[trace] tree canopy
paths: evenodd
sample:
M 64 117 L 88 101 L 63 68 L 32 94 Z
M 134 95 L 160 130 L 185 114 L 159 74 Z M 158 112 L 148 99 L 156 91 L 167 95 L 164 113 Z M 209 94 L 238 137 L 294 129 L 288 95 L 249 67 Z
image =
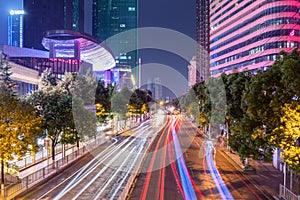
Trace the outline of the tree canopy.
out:
M 0 77 L 1 75 L 0 84 L 0 150 L 1 172 L 1 183 L 4 184 L 4 164 L 6 161 L 14 159 L 14 156 L 23 157 L 29 151 L 36 151 L 38 148 L 36 144 L 36 141 L 39 136 L 41 136 L 41 118 L 36 116 L 33 107 L 27 103 L 20 100 L 16 95 L 14 88 L 15 83 L 10 79 L 10 67 L 1 58 L 0 69 Z

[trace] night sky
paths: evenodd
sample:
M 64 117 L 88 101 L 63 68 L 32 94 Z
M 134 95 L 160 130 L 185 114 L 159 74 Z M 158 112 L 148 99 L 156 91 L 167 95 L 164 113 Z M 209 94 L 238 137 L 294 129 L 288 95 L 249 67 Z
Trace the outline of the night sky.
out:
M 161 27 L 171 29 L 185 34 L 194 39 L 196 34 L 196 0 L 143 0 L 139 2 L 139 27 Z M 147 65 L 149 63 L 157 63 L 169 66 L 176 70 L 180 73 L 187 79 L 187 74 L 188 70 L 187 68 L 189 60 L 185 60 L 180 57 L 169 52 L 165 52 L 157 50 L 143 50 L 138 53 L 142 59 L 142 63 Z M 177 95 L 185 91 L 185 83 L 181 82 L 177 83 L 177 89 L 178 87 Z M 163 78 L 165 74 L 161 76 L 162 82 L 164 85 L 165 78 Z M 169 75 L 169 79 L 172 79 L 172 74 L 171 77 Z M 147 75 L 151 72 L 147 71 Z M 167 94 L 164 95 L 168 96 Z
M 185 34 L 195 39 L 195 0 L 140 0 L 139 3 L 139 27 L 161 27 L 175 30 Z M 164 52 L 152 50 L 145 50 L 140 52 L 140 55 L 143 63 L 158 63 L 170 66 L 178 71 L 186 77 L 187 75 L 187 67 L 188 61 L 184 60 L 173 54 L 168 52 Z M 22 0 L 0 0 L 0 44 L 7 44 L 7 15 L 11 9 L 22 9 Z
M 7 23 L 8 19 L 9 11 L 13 9 L 14 10 L 18 10 L 23 8 L 23 1 L 21 0 L 0 0 L 0 37 L 0 44 L 7 44 L 7 34 L 8 36 L 7 29 Z

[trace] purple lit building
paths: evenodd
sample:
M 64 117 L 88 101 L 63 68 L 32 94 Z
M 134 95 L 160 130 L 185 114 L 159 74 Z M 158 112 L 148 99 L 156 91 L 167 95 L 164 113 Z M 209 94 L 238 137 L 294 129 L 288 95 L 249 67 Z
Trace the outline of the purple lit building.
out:
M 248 0 L 239 0 L 235 1 L 227 0 L 212 0 L 210 3 L 210 69 L 211 75 L 215 77 L 224 72 L 228 74 L 237 72 L 248 71 L 255 74 L 257 70 L 265 70 L 273 64 L 278 58 L 278 53 L 283 50 L 289 52 L 293 49 L 299 47 L 300 39 L 300 2 L 296 0 L 282 1 L 284 0 L 262 0 L 258 1 Z

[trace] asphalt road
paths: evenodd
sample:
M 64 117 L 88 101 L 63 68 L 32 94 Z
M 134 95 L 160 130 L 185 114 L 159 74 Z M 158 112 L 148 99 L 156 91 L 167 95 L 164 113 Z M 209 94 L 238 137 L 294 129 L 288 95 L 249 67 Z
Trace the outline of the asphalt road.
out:
M 94 154 L 100 153 L 104 149 L 109 145 L 109 143 L 105 143 L 91 153 L 88 153 L 76 160 L 72 163 L 72 166 L 66 168 L 60 171 L 56 176 L 46 180 L 47 181 L 34 187 L 27 191 L 21 195 L 20 195 L 15 198 L 19 200 L 48 199 L 52 199 L 62 190 L 63 186 L 57 186 L 64 181 L 67 185 L 68 182 L 72 180 L 70 178 L 74 176 L 74 172 L 75 173 L 82 168 L 85 164 L 89 162 L 94 158 Z M 51 195 L 49 192 L 52 190 Z M 50 194 L 46 195 L 44 195 L 48 193 Z
M 129 196 L 128 199 L 164 199 L 168 200 L 193 199 L 259 199 L 266 199 L 264 195 L 253 185 L 248 180 L 239 167 L 220 151 L 212 145 L 210 146 L 206 139 L 197 133 L 197 128 L 187 119 L 181 115 L 175 116 L 168 116 L 167 123 L 165 127 L 156 137 L 150 149 L 145 158 L 141 171 Z M 128 170 L 128 166 L 134 165 L 137 154 L 129 155 L 141 146 L 145 147 L 146 143 L 140 143 L 147 141 L 150 131 L 140 129 L 135 132 L 128 132 L 101 146 L 90 154 L 88 154 L 77 160 L 69 167 L 61 171 L 58 175 L 35 187 L 30 191 L 16 199 L 71 199 L 78 197 L 77 199 L 89 199 L 112 198 L 112 193 L 116 193 L 115 200 L 120 192 L 116 192 L 120 182 L 125 178 L 124 172 Z M 102 153 L 101 157 L 109 156 L 108 162 L 114 159 L 115 155 L 122 151 L 125 147 L 129 148 L 121 157 L 116 159 L 117 165 L 109 165 L 102 163 L 96 165 L 97 161 L 93 161 L 88 170 L 82 170 L 86 165 L 98 155 Z M 106 150 L 112 146 L 118 146 L 114 152 L 112 149 Z M 117 169 L 123 162 L 123 167 L 119 172 Z M 81 182 L 71 187 L 74 182 Z M 90 181 L 99 176 L 95 181 Z M 113 151 L 112 155 L 107 153 Z M 106 167 L 105 172 L 101 172 Z M 124 184 L 128 179 L 124 179 Z M 118 188 L 121 192 L 122 187 Z
M 132 169 L 131 166 L 135 166 L 137 160 L 141 159 L 141 154 L 140 153 L 147 145 L 147 137 L 154 137 L 152 127 L 149 122 L 147 122 L 139 127 L 123 134 L 112 140 L 104 145 L 102 145 L 96 150 L 86 155 L 72 163 L 69 167 L 63 170 L 54 177 L 28 191 L 22 196 L 17 197 L 17 199 L 80 199 L 85 200 L 106 198 L 110 198 L 114 199 L 118 197 L 123 190 L 129 176 L 127 172 Z
M 197 128 L 187 119 L 181 115 L 177 115 L 176 119 L 178 123 L 173 124 L 183 155 L 188 174 L 186 175 L 189 179 L 197 199 L 254 199 L 266 199 L 264 195 L 253 185 L 247 179 L 239 167 L 238 167 L 220 151 L 212 145 L 211 154 L 208 155 L 207 140 L 199 134 L 197 134 Z M 128 199 L 195 199 L 185 196 L 187 195 L 183 190 L 184 180 L 181 179 L 178 161 L 175 156 L 176 146 L 173 144 L 175 139 L 171 139 L 172 124 L 170 121 L 167 126 L 154 143 L 151 149 L 152 154 L 148 154 L 141 173 Z M 225 192 L 227 189 L 228 193 Z
M 174 152 L 169 138 L 171 129 L 171 122 L 172 124 L 171 116 L 168 116 L 168 120 L 167 125 L 160 134 L 155 140 L 151 148 L 151 150 L 147 156 L 145 161 L 142 167 L 142 170 L 136 183 L 134 189 L 130 195 L 130 199 L 175 199 L 183 199 L 179 186 L 177 185 L 176 178 L 173 174 L 174 166 Z

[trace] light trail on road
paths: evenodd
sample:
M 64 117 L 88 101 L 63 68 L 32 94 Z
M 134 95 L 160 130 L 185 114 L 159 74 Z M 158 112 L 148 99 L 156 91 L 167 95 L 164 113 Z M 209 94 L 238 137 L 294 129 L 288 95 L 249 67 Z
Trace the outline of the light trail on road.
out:
M 108 191 L 104 194 L 105 190 L 112 184 L 115 184 L 113 179 L 105 180 L 103 182 L 101 175 L 105 173 L 105 176 L 109 177 L 113 177 L 117 180 L 121 173 L 124 172 L 124 166 L 130 166 L 133 160 L 136 161 L 140 156 L 141 149 L 145 146 L 146 140 L 139 138 L 143 136 L 147 138 L 149 135 L 153 133 L 149 126 L 147 124 L 143 124 L 130 136 L 116 145 L 111 145 L 98 155 L 97 156 L 97 161 L 92 164 L 88 164 L 89 166 L 84 168 L 54 199 L 56 200 L 61 199 L 76 199 L 82 196 L 85 196 L 85 199 L 98 199 L 102 197 L 109 197 Z M 131 152 L 127 155 L 125 160 L 121 157 L 125 151 Z M 118 182 L 124 184 L 125 180 L 128 176 L 122 176 L 122 179 Z M 139 147 L 138 154 L 134 153 L 136 146 L 137 141 Z M 93 192 L 95 194 L 89 194 L 90 188 L 95 188 Z M 111 191 L 115 197 L 117 195 L 118 191 Z M 106 161 L 105 165 L 103 167 L 103 161 Z M 115 187 L 120 190 L 123 187 L 119 187 Z M 102 188 L 99 192 L 98 188 Z M 115 155 L 113 154 L 118 153 Z
M 142 200 L 149 199 L 171 199 L 170 193 L 174 195 L 174 190 L 168 191 L 169 187 L 166 184 L 166 180 L 167 178 L 169 185 L 172 178 L 175 183 L 172 187 L 177 186 L 177 191 L 176 198 L 184 199 L 188 200 L 193 199 L 205 199 L 201 192 L 197 187 L 186 166 L 179 140 L 177 136 L 177 132 L 181 124 L 181 117 L 168 116 L 170 120 L 158 139 L 154 148 L 153 149 L 153 154 L 150 158 L 147 167 L 148 171 L 144 180 L 142 187 L 141 194 L 138 198 Z M 153 165 L 154 167 L 155 163 L 160 166 L 160 169 L 154 172 Z M 159 146 L 161 148 L 158 155 L 158 150 Z M 167 160 L 169 163 L 166 167 Z M 149 194 L 149 190 L 153 191 Z M 152 181 L 154 178 L 155 182 Z M 179 194 L 182 196 L 177 196 Z
M 163 137 L 163 134 L 169 126 L 171 122 L 172 121 L 168 121 L 167 125 L 164 128 L 162 132 L 159 137 L 159 139 L 157 143 L 153 152 L 155 152 L 154 153 L 151 159 L 147 172 L 147 174 L 145 182 L 143 186 L 142 194 L 140 199 L 143 200 L 145 200 L 147 195 L 148 190 L 151 178 L 154 164 L 156 157 L 156 152 L 158 151 L 159 145 Z
M 206 155 L 205 152 L 206 152 L 205 147 L 205 142 L 203 136 L 201 136 L 197 133 L 198 129 L 199 128 L 189 122 L 188 123 L 189 126 L 187 126 L 187 121 L 185 121 L 184 125 L 181 124 L 177 132 L 177 133 L 179 140 L 183 137 L 182 140 L 186 134 L 189 138 L 189 141 L 192 141 L 193 145 L 198 147 L 199 151 L 197 159 L 199 157 L 203 168 L 202 168 L 201 172 L 202 171 L 203 178 L 201 182 L 207 182 L 211 181 L 213 182 L 211 175 L 207 173 Z M 201 199 L 205 199 L 208 197 L 201 192 L 199 187 L 200 187 L 204 184 L 203 183 L 199 184 L 199 179 L 200 178 L 196 176 L 194 177 L 198 180 L 194 180 L 192 177 L 190 178 L 198 197 Z M 204 189 L 208 191 L 209 191 L 210 195 L 209 199 L 213 199 L 212 198 L 216 199 L 220 198 L 218 193 L 217 195 L 213 192 L 212 187 L 208 187 Z M 195 181 L 196 181 L 197 181 L 199 185 L 198 187 L 197 185 Z M 192 172 L 193 169 L 188 169 Z M 190 126 L 191 127 L 193 128 L 191 130 Z
M 124 183 L 130 172 L 132 172 L 132 170 L 135 165 L 137 161 L 138 156 L 137 158 L 136 156 L 133 162 L 132 162 L 129 169 L 122 180 L 121 181 L 119 185 L 118 186 L 115 191 L 110 198 L 110 200 L 113 200 L 117 194 L 117 193 L 120 189 L 121 187 Z M 138 152 L 138 154 L 142 154 L 141 153 L 143 149 L 143 147 L 141 147 Z
M 185 199 L 197 199 L 192 182 L 191 182 L 189 173 L 186 167 L 181 148 L 177 137 L 175 127 L 174 125 L 176 121 L 173 120 L 172 125 L 172 133 L 174 144 L 175 150 L 177 157 L 177 164 L 179 172 Z
M 226 200 L 230 199 L 234 199 L 228 189 L 222 178 L 219 173 L 215 165 L 215 163 L 213 157 L 213 153 L 214 149 L 213 144 L 211 141 L 207 141 L 206 144 L 207 144 L 206 155 L 206 159 L 207 163 L 211 176 L 212 176 L 219 193 L 222 199 Z
M 103 187 L 101 187 L 101 190 L 96 192 L 96 196 L 92 197 L 92 199 L 96 199 L 100 198 L 100 197 L 104 191 L 115 178 L 117 175 L 122 170 L 124 165 L 125 165 L 125 162 L 126 164 L 128 159 L 129 161 L 130 155 L 131 157 L 133 153 L 136 148 L 137 147 L 133 147 L 129 154 L 128 154 L 124 160 L 115 172 L 107 181 Z M 79 193 L 72 199 L 74 200 L 80 196 L 80 193 Z

